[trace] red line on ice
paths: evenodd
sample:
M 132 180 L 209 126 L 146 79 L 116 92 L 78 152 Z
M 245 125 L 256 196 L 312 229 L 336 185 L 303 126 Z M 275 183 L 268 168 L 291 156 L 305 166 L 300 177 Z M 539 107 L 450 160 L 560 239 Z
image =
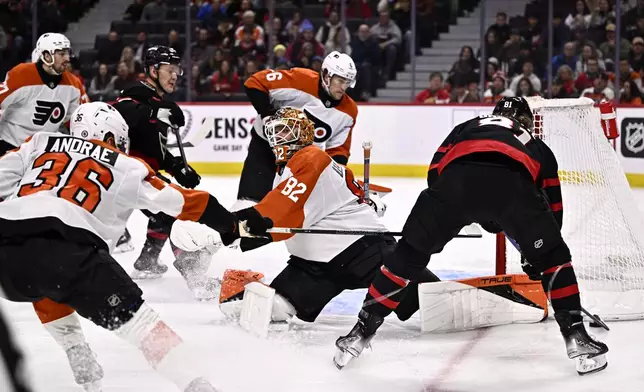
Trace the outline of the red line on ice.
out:
M 479 341 L 480 342 L 489 329 L 487 328 L 477 330 L 475 335 L 454 354 L 449 360 L 443 369 L 438 373 L 436 377 L 425 384 L 423 388 L 422 392 L 447 392 L 439 387 L 446 381 L 457 368 L 460 363 L 469 355 Z

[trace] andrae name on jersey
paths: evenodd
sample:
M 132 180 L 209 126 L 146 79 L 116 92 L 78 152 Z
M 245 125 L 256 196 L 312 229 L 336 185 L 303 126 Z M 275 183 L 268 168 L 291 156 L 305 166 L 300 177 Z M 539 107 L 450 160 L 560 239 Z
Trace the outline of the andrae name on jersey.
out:
M 78 153 L 92 158 L 104 163 L 114 166 L 119 155 L 119 153 L 88 141 L 68 136 L 62 136 L 58 137 L 50 137 L 47 143 L 46 152 L 59 152 Z

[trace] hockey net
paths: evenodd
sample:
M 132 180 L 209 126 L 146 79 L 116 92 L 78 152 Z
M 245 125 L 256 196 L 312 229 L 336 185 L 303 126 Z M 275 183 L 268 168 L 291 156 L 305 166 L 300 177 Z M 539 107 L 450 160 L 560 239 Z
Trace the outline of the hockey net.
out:
M 644 319 L 644 219 L 638 208 L 622 167 L 610 141 L 606 137 L 601 126 L 599 111 L 589 98 L 548 100 L 536 97 L 527 99 L 535 115 L 535 135 L 541 138 L 553 151 L 558 160 L 564 212 L 562 234 L 571 251 L 573 264 L 579 283 L 582 299 L 582 304 L 585 308 L 607 320 Z M 500 234 L 497 240 L 497 273 L 522 273 L 519 252 Z

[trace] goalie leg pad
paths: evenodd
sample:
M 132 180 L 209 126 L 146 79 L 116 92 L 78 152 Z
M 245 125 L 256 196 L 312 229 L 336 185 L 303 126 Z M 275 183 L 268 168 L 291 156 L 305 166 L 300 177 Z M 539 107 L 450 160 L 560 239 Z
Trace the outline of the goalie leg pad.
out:
M 243 304 L 242 300 L 244 295 L 245 287 L 249 282 L 258 282 L 262 280 L 264 276 L 262 273 L 252 271 L 236 270 L 229 269 L 224 272 L 222 280 L 219 301 L 219 307 L 223 314 L 230 318 L 235 319 L 239 318 Z
M 547 316 L 547 300 L 539 282 L 535 282 L 522 275 L 501 275 L 457 281 L 451 281 L 431 283 L 424 283 L 419 285 L 419 297 L 421 324 L 421 332 L 449 332 L 469 330 L 478 328 L 516 323 L 535 323 L 544 320 Z
M 275 289 L 258 282 L 252 282 L 245 286 L 243 305 L 240 320 L 240 326 L 245 330 L 264 339 L 268 333 L 268 328 L 272 318 L 275 293 Z

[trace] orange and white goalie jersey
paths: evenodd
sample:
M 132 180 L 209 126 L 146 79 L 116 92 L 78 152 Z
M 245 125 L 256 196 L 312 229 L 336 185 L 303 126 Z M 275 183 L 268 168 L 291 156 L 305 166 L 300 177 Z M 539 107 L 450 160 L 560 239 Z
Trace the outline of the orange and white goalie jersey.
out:
M 41 77 L 35 63 L 24 63 L 18 65 L 9 71 L 4 82 L 0 84 L 0 139 L 14 146 L 18 146 L 31 136 L 38 132 L 57 132 L 62 125 L 69 120 L 71 113 L 81 104 L 89 101 L 83 85 L 77 77 L 69 72 L 64 72 L 58 85 L 46 85 Z
M 0 219 L 11 221 L 33 220 L 37 223 L 39 218 L 57 218 L 66 226 L 87 231 L 99 237 L 110 250 L 125 230 L 125 224 L 133 209 L 147 209 L 154 213 L 161 211 L 181 219 L 190 220 L 198 219 L 203 213 L 210 197 L 207 192 L 187 190 L 168 184 L 158 178 L 149 166 L 140 160 L 121 153 L 110 145 L 99 141 L 89 141 L 57 133 L 38 133 L 18 148 L 7 152 L 0 160 L 0 199 L 6 199 L 0 202 Z
M 294 154 L 276 181 L 276 186 L 255 207 L 262 216 L 270 218 L 276 227 L 367 230 L 386 231 L 386 227 L 380 222 L 375 211 L 367 204 L 358 202 L 363 192 L 349 169 L 337 163 L 326 153 L 315 146 L 308 146 Z M 271 234 L 275 241 L 284 240 L 290 254 L 311 261 L 328 262 L 361 237 L 359 236 L 341 236 L 331 237 L 323 235 L 291 234 Z
M 294 68 L 290 70 L 263 70 L 252 75 L 245 83 L 246 87 L 266 92 L 269 96 L 272 107 L 276 109 L 288 106 L 302 110 L 315 125 L 315 144 L 332 156 L 341 155 L 348 158 L 351 145 L 351 137 L 358 113 L 357 105 L 346 93 L 338 104 L 332 107 L 330 101 L 324 102 L 320 99 L 319 88 L 320 90 L 319 74 L 313 70 L 301 68 Z M 258 135 L 264 139 L 262 117 L 258 116 L 254 123 L 254 128 Z

